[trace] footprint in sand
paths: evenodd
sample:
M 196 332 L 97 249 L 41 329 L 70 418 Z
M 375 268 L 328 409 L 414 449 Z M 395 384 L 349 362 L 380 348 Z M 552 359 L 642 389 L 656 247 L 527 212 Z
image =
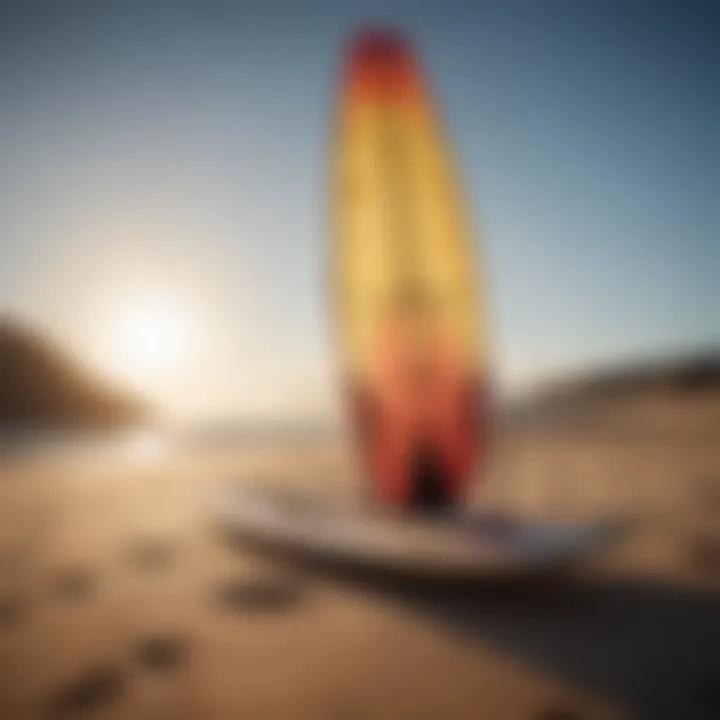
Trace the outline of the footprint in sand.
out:
M 50 699 L 48 706 L 48 716 L 56 718 L 67 718 L 84 715 L 101 709 L 119 698 L 123 693 L 125 686 L 125 680 L 121 672 L 113 666 L 97 666 L 88 670 L 86 674 L 60 688 Z
M 23 621 L 29 612 L 29 604 L 22 598 L 12 594 L 0 594 L 0 627 L 14 626 Z
M 266 578 L 245 578 L 225 580 L 219 583 L 215 589 L 215 595 L 218 602 L 226 609 L 232 611 L 285 611 L 299 604 L 304 595 L 304 589 L 301 583 L 297 581 L 283 578 Z
M 187 661 L 187 644 L 180 636 L 166 635 L 155 635 L 143 638 L 136 646 L 135 652 L 137 659 L 142 666 L 148 670 L 156 672 L 163 672 L 175 669 Z
M 90 595 L 96 586 L 97 574 L 94 570 L 87 568 L 76 567 L 65 569 L 59 572 L 53 582 L 53 591 L 59 597 L 65 600 L 72 601 L 79 600 Z

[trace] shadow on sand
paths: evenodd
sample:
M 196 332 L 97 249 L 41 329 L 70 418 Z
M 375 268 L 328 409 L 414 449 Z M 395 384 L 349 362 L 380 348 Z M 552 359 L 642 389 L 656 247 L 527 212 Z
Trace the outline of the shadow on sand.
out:
M 636 718 L 702 720 L 720 717 L 720 593 L 695 590 L 639 579 L 591 580 L 559 576 L 540 582 L 507 582 L 500 586 L 475 587 L 470 591 L 439 592 L 438 588 L 414 586 L 407 588 L 374 580 L 362 581 L 362 586 L 400 603 L 404 607 L 440 623 L 468 639 L 495 646 L 510 655 L 548 671 L 565 680 L 613 700 Z
M 339 558 L 319 560 L 308 553 L 297 552 L 290 563 L 349 584 L 357 590 L 376 594 L 484 646 L 493 645 L 507 654 L 584 689 L 605 697 L 626 709 L 631 717 L 654 720 L 707 720 L 720 718 L 720 591 L 694 589 L 647 578 L 588 578 L 579 573 L 547 570 L 533 576 L 521 575 L 464 578 L 454 577 L 454 582 L 436 582 L 358 562 L 348 563 Z M 230 543 L 276 555 L 285 563 L 289 558 L 272 546 L 229 533 L 224 536 Z

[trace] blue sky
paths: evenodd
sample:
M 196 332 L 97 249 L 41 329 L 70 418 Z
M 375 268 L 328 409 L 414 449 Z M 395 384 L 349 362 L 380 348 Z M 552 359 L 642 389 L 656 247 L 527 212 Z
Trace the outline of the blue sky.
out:
M 495 0 L 433 3 L 249 2 L 134 0 L 0 1 L 0 307 L 46 326 L 97 369 L 129 382 L 181 415 L 323 410 L 334 390 L 325 294 L 327 128 L 340 52 L 349 31 L 366 20 L 389 22 L 410 35 L 422 57 L 443 112 L 478 231 L 478 258 L 487 284 L 496 377 L 508 389 L 551 374 L 622 359 L 675 353 L 720 342 L 720 226 L 720 13 L 712 3 L 623 0 Z M 188 335 L 185 362 L 156 376 L 127 373 L 112 336 L 127 305 L 146 300 L 169 310 Z

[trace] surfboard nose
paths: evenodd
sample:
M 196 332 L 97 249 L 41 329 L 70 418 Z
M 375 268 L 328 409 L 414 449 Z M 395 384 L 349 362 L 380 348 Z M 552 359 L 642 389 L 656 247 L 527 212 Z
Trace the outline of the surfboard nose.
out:
M 351 55 L 358 62 L 371 62 L 375 61 L 386 62 L 391 62 L 401 59 L 408 59 L 409 55 L 407 50 L 408 40 L 402 36 L 400 32 L 390 27 L 375 25 L 361 28 L 354 35 L 351 41 Z
M 398 32 L 390 28 L 374 26 L 359 30 L 352 38 L 346 60 L 347 87 L 351 95 L 372 99 L 403 98 L 420 89 L 419 71 L 415 64 L 406 39 Z

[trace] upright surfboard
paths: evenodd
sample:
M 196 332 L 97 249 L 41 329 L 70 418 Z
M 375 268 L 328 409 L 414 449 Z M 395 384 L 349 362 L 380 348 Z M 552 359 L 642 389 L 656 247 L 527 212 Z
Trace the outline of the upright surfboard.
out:
M 405 41 L 391 30 L 373 29 L 360 31 L 350 43 L 345 59 L 336 113 L 332 168 L 332 210 L 331 269 L 336 331 L 351 416 L 373 497 L 383 504 L 406 509 L 450 509 L 462 500 L 481 462 L 485 443 L 485 358 L 479 330 L 478 294 L 470 228 L 461 201 L 461 193 L 438 116 L 417 62 Z
M 213 495 L 211 511 L 220 528 L 247 546 L 366 579 L 420 580 L 455 588 L 506 577 L 525 578 L 567 566 L 616 537 L 621 526 L 615 520 L 581 524 L 538 522 L 458 508 L 482 461 L 485 438 L 483 398 L 486 374 L 470 237 L 441 129 L 417 66 L 404 42 L 391 32 L 374 30 L 360 33 L 348 49 L 340 92 L 333 160 L 332 279 L 338 338 L 349 397 L 349 404 L 373 497 L 383 506 L 412 512 L 386 513 L 298 488 L 296 484 L 250 483 L 247 477 Z M 425 509 L 443 509 L 437 517 L 414 517 Z

